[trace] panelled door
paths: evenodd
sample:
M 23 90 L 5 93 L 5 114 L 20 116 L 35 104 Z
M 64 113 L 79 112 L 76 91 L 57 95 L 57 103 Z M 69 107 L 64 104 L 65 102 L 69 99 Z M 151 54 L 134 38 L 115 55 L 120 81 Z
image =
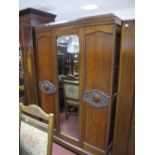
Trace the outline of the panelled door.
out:
M 57 88 L 56 83 L 57 85 L 57 81 L 56 74 L 57 76 L 56 57 L 56 52 L 53 52 L 53 36 L 52 38 L 53 33 L 51 32 L 41 32 L 36 34 L 36 43 L 37 51 L 36 56 L 37 80 L 39 95 L 39 103 L 41 107 L 45 112 L 50 113 L 55 113 L 55 103 L 57 103 L 57 96 L 56 98 L 57 92 Z
M 113 68 L 114 48 L 114 44 L 113 25 L 106 25 L 104 26 L 97 26 L 85 28 L 84 33 L 84 59 L 85 63 L 84 68 L 85 72 L 84 83 L 84 104 L 83 102 L 84 110 L 84 114 L 83 118 L 84 122 L 83 127 L 84 125 L 84 148 L 96 154 L 104 154 L 107 146 L 109 120 L 110 118 L 110 109 L 112 86 Z

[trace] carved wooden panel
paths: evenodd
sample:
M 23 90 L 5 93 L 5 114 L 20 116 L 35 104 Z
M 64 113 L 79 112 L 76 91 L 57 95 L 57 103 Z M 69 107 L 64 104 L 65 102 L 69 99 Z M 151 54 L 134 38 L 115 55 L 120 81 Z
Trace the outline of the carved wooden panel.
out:
M 48 95 L 52 94 L 56 92 L 56 88 L 54 84 L 51 82 L 47 80 L 44 80 L 39 82 L 39 87 L 40 91 L 43 91 L 41 92 L 45 94 Z
M 109 96 L 108 96 L 103 92 L 99 90 L 93 89 L 94 90 L 86 91 L 84 93 L 84 101 L 85 101 L 91 105 L 95 107 L 101 108 L 99 107 L 105 107 L 109 105 Z
M 30 114 L 37 116 L 39 118 L 41 118 L 47 120 L 49 119 L 49 117 L 39 106 L 33 105 L 26 106 L 22 105 L 22 111 L 27 113 Z
M 97 27 L 87 28 L 85 32 L 85 65 L 85 91 L 92 90 L 97 90 L 104 93 L 107 97 L 106 99 L 108 103 L 106 106 L 95 107 L 88 103 L 88 99 L 84 103 L 84 135 L 85 147 L 94 148 L 97 150 L 105 150 L 106 146 L 107 138 L 108 125 L 109 113 L 109 100 L 108 96 L 110 95 L 112 70 L 113 52 L 113 40 L 112 27 L 110 26 L 99 26 L 101 27 Z M 97 101 L 98 97 L 96 97 Z
M 45 32 L 43 33 L 39 33 L 36 38 L 37 50 L 37 56 L 36 54 L 37 62 L 37 78 L 38 88 L 39 86 L 39 82 L 42 81 L 46 80 L 52 82 L 52 84 L 56 86 L 56 53 L 52 51 L 53 46 L 52 41 L 52 33 L 50 32 Z M 40 104 L 43 110 L 48 113 L 55 113 L 55 101 L 56 103 L 55 96 L 55 92 L 53 95 L 53 93 L 48 95 L 43 92 L 40 89 L 39 92 Z

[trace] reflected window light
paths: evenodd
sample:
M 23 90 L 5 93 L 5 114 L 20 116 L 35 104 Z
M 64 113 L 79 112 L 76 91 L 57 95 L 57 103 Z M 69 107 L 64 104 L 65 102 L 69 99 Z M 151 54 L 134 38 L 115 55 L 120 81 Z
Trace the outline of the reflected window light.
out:
M 69 40 L 69 37 L 67 35 L 66 40 Z

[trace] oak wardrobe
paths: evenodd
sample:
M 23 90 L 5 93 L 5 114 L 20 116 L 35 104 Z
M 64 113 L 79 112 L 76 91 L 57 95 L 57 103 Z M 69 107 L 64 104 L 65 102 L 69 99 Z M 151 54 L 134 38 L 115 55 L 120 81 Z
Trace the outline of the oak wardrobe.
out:
M 52 23 L 40 25 L 35 27 L 36 45 L 35 61 L 36 69 L 36 77 L 38 93 L 38 100 L 39 104 L 45 111 L 54 113 L 56 115 L 54 141 L 72 150 L 78 154 L 85 154 L 106 155 L 110 149 L 112 144 L 115 106 L 117 91 L 117 86 L 119 59 L 120 30 L 121 20 L 112 14 L 108 14 L 106 15 L 102 15 L 83 18 L 73 21 L 61 23 Z

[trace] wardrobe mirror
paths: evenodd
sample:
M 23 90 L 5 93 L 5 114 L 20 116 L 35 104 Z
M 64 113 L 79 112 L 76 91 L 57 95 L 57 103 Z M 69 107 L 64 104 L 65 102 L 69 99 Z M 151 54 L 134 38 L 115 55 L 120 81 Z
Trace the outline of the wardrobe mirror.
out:
M 60 122 L 60 131 L 61 133 L 74 138 L 79 139 L 79 88 L 79 37 L 76 35 L 65 35 L 57 37 L 57 49 L 58 69 L 59 90 L 59 94 Z

